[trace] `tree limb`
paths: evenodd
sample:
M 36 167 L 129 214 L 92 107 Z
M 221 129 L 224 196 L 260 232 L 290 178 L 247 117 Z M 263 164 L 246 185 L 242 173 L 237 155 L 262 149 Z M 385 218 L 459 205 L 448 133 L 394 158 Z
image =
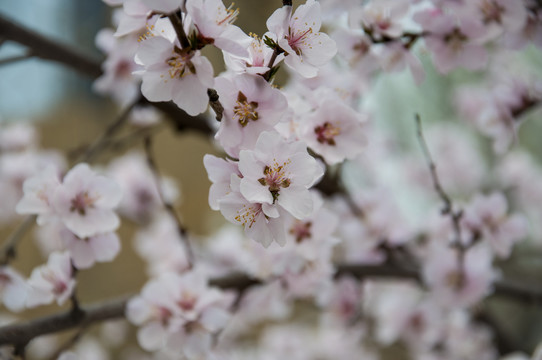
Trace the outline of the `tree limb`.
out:
M 0 327 L 0 345 L 11 344 L 17 346 L 24 346 L 33 338 L 48 334 L 55 333 L 83 326 L 86 327 L 92 324 L 124 317 L 128 297 L 113 301 L 81 307 L 81 314 L 75 316 L 71 309 L 62 313 L 51 315 L 21 323 Z M 375 278 L 410 279 L 421 283 L 421 278 L 417 271 L 388 265 L 372 265 L 342 264 L 337 267 L 337 276 L 350 275 L 358 279 Z M 531 301 L 542 302 L 542 287 L 520 285 L 510 280 L 496 282 L 494 296 L 501 296 L 521 301 Z M 263 283 L 258 280 L 242 274 L 234 274 L 227 276 L 210 280 L 210 284 L 219 288 L 235 290 L 242 292 L 251 287 Z
M 0 15 L 0 34 L 3 39 L 13 41 L 28 47 L 33 56 L 46 60 L 55 61 L 73 69 L 94 79 L 98 77 L 102 74 L 101 65 L 100 61 L 60 43 L 46 37 L 32 30 L 26 28 Z M 214 133 L 203 116 L 192 117 L 171 102 L 151 102 L 144 100 L 140 103 L 151 105 L 167 114 L 170 120 L 178 131 L 183 130 L 194 130 L 205 135 L 210 135 Z

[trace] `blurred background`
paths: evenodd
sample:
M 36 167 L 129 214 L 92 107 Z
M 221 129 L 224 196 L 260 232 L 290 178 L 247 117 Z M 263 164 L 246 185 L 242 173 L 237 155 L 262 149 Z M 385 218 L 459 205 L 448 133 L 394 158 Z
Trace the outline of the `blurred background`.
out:
M 22 61 L 0 66 L 0 125 L 13 122 L 31 122 L 38 128 L 41 146 L 45 149 L 57 149 L 66 153 L 92 142 L 117 116 L 119 111 L 111 101 L 94 93 L 91 88 L 94 80 L 56 63 L 31 58 Z M 452 85 L 472 80 L 469 74 L 459 71 L 448 77 L 439 76 L 427 60 L 427 54 L 421 54 L 427 73 L 426 81 L 418 88 L 407 72 L 385 75 L 378 79 L 367 101 L 373 111 L 372 120 L 381 126 L 395 128 L 406 148 L 415 141 L 412 114 L 418 111 L 426 122 L 449 121 L 453 113 L 450 101 Z M 176 205 L 186 226 L 193 235 L 206 235 L 212 233 L 224 221 L 221 215 L 210 210 L 207 200 L 209 184 L 202 160 L 205 153 L 219 153 L 210 139 L 191 133 L 175 133 L 166 126 L 154 137 L 155 155 L 162 173 L 174 179 L 181 191 L 180 199 Z M 104 59 L 95 45 L 95 35 L 101 29 L 111 25 L 111 9 L 99 0 L 76 1 L 70 0 L 0 0 L 0 14 L 40 33 L 74 47 L 94 59 Z M 138 292 L 146 280 L 143 263 L 133 251 L 131 242 L 136 228 L 125 220 L 119 232 L 123 248 L 118 258 L 112 263 L 99 263 L 91 269 L 80 272 L 78 293 L 81 303 L 87 303 Z M 265 20 L 280 5 L 280 1 L 262 1 L 240 0 L 234 5 L 241 10 L 236 24 L 247 32 L 262 34 L 266 31 Z M 534 303 L 530 309 L 506 302 L 497 305 L 514 315 L 508 320 L 523 328 L 524 333 L 513 335 L 534 342 L 541 327 L 529 320 L 532 314 L 542 315 Z M 542 123 L 535 112 L 526 119 L 519 132 L 520 141 L 538 160 L 542 159 Z M 26 275 L 36 266 L 44 262 L 32 239 L 31 232 L 22 240 L 14 266 Z M 514 267 L 517 276 L 537 274 L 542 280 L 542 263 L 538 259 Z M 0 59 L 25 53 L 24 47 L 8 42 L 0 46 Z M 530 48 L 522 54 L 525 61 L 542 70 L 542 58 L 539 51 Z M 205 49 L 213 64 L 216 76 L 223 68 L 222 55 L 214 49 Z M 21 316 L 30 318 L 39 314 L 57 311 L 56 305 L 24 312 Z M 0 239 L 5 239 L 23 217 L 0 227 Z M 109 154 L 99 156 L 96 162 L 104 164 L 113 156 Z M 490 153 L 490 143 L 481 141 L 479 145 Z M 134 144 L 135 148 L 142 149 L 141 144 Z

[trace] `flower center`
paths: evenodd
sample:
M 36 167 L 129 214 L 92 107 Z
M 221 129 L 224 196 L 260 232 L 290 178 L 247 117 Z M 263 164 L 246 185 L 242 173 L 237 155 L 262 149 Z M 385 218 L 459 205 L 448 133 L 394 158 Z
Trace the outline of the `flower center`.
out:
M 317 137 L 317 141 L 323 144 L 327 144 L 333 146 L 337 144 L 333 138 L 341 133 L 340 128 L 335 126 L 328 122 L 325 122 L 324 124 L 315 128 L 314 131 Z
M 459 290 L 463 288 L 466 280 L 463 272 L 458 270 L 456 270 L 449 272 L 445 277 L 445 281 L 447 285 L 457 290 Z
M 289 233 L 296 237 L 296 243 L 300 243 L 307 239 L 311 238 L 312 234 L 311 235 L 311 230 L 312 222 L 304 222 L 297 220 L 296 220 L 295 224 L 290 228 Z
M 251 204 L 249 205 L 244 205 L 241 209 L 236 212 L 238 214 L 233 218 L 238 222 L 242 224 L 245 228 L 247 224 L 250 229 L 255 222 L 257 217 L 262 211 L 261 204 Z
M 273 203 L 276 201 L 279 195 L 280 188 L 285 188 L 289 187 L 291 183 L 290 179 L 286 176 L 285 172 L 285 168 L 287 164 L 291 161 L 289 160 L 281 165 L 280 165 L 275 161 L 272 167 L 266 165 L 263 171 L 264 177 L 258 179 L 259 183 L 263 186 L 267 186 L 273 197 Z
M 463 47 L 464 42 L 468 41 L 468 37 L 459 30 L 461 29 L 455 28 L 452 32 L 448 34 L 444 37 L 444 41 L 456 52 L 460 51 Z
M 192 56 L 181 49 L 175 47 L 172 56 L 166 62 L 169 66 L 168 72 L 171 79 L 179 79 L 183 77 L 188 73 L 196 73 L 195 67 L 190 60 Z
M 288 42 L 290 46 L 296 53 L 299 57 L 302 53 L 302 52 L 300 48 L 301 45 L 307 45 L 307 36 L 313 32 L 312 28 L 310 28 L 304 31 L 298 30 L 296 32 L 292 34 L 292 31 L 290 27 L 287 38 Z
M 89 192 L 81 192 L 76 195 L 71 201 L 71 206 L 70 211 L 73 212 L 77 212 L 82 216 L 86 215 L 87 208 L 92 207 L 93 207 L 96 200 L 96 199 L 91 198 L 88 193 Z
M 181 298 L 177 303 L 178 306 L 184 311 L 189 311 L 193 309 L 195 307 L 197 300 L 196 296 L 188 292 L 183 292 Z
M 254 121 L 258 120 L 259 116 L 258 112 L 256 110 L 258 106 L 258 103 L 253 101 L 248 103 L 247 97 L 240 91 L 239 91 L 236 103 L 233 110 L 234 112 L 234 118 L 239 122 L 242 127 L 244 127 L 248 124 L 250 120 Z
M 491 22 L 495 22 L 501 25 L 502 21 L 502 15 L 505 10 L 503 7 L 492 0 L 483 0 L 480 6 L 480 9 L 483 15 L 483 22 L 486 24 Z

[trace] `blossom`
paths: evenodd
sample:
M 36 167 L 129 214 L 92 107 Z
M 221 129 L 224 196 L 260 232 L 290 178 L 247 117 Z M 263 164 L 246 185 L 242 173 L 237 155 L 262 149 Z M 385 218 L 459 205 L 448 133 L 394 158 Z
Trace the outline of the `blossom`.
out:
M 139 78 L 133 75 L 134 72 L 140 69 L 140 66 L 134 62 L 134 57 L 138 47 L 137 39 L 135 35 L 128 36 L 121 38 L 114 37 L 112 30 L 108 29 L 103 29 L 96 35 L 96 44 L 101 51 L 107 54 L 107 58 L 102 64 L 103 74 L 93 83 L 93 89 L 101 94 L 110 95 L 122 106 L 126 106 L 136 100 L 139 95 Z
M 0 296 L 4 305 L 8 310 L 16 312 L 20 311 L 24 309 L 28 289 L 25 280 L 19 272 L 8 266 L 2 266 L 0 269 Z
M 37 222 L 40 226 L 50 221 L 55 215 L 55 211 L 52 205 L 52 199 L 56 190 L 60 185 L 60 181 L 57 169 L 53 166 L 48 166 L 45 170 L 26 179 L 23 185 L 23 189 L 24 195 L 15 208 L 18 214 L 38 214 Z
M 89 268 L 94 265 L 95 262 L 107 262 L 111 261 L 117 256 L 120 251 L 121 247 L 120 241 L 116 233 L 112 232 L 102 233 L 83 238 L 77 236 L 66 228 L 61 229 L 59 234 L 65 247 L 69 251 L 73 264 L 73 266 L 79 269 L 84 269 Z
M 120 222 L 119 218 L 113 209 L 120 203 L 122 196 L 122 190 L 116 182 L 103 176 L 96 174 L 85 162 L 77 165 L 66 174 L 61 185 L 57 187 L 52 198 L 52 204 L 56 213 L 67 228 L 80 238 L 84 238 L 116 230 Z
M 318 68 L 327 63 L 336 53 L 337 49 L 334 41 L 325 33 L 319 32 L 321 25 L 321 11 L 319 2 L 312 0 L 308 0 L 305 4 L 299 6 L 292 16 L 292 6 L 285 6 L 275 11 L 267 21 L 267 26 L 270 32 L 273 33 L 280 48 L 284 50 L 287 54 L 284 61 L 290 67 L 301 75 L 308 78 L 316 76 L 318 72 Z
M 224 108 L 224 116 L 220 124 L 216 137 L 229 155 L 237 157 L 241 149 L 253 149 L 260 133 L 273 130 L 274 126 L 280 121 L 287 108 L 287 101 L 283 94 L 277 89 L 272 88 L 261 76 L 244 74 L 235 76 L 231 79 L 220 77 L 215 80 L 215 88 L 219 94 L 221 103 Z
M 499 193 L 493 193 L 488 196 L 477 195 L 466 208 L 462 220 L 462 224 L 471 232 L 473 237 L 478 237 L 488 241 L 490 246 L 498 257 L 505 258 L 509 257 L 511 253 L 513 245 L 526 236 L 527 230 L 527 222 L 523 217 L 517 214 L 508 216 L 507 211 L 507 201 L 503 194 Z
M 72 268 L 69 252 L 55 252 L 50 255 L 47 264 L 34 269 L 28 281 L 29 289 L 26 304 L 27 307 L 34 307 L 45 304 L 48 304 L 56 300 L 58 305 L 62 305 L 71 295 L 74 289 L 76 282 L 72 276 Z
M 136 152 L 132 152 L 116 159 L 109 164 L 108 171 L 108 175 L 116 181 L 121 187 L 123 192 L 123 196 L 118 209 L 121 214 L 136 222 L 143 223 L 150 221 L 152 218 L 163 206 L 160 194 L 157 187 L 157 182 L 143 155 Z M 166 202 L 173 203 L 178 196 L 178 191 L 175 185 L 171 179 L 162 176 L 159 180 L 159 185 Z
M 212 183 L 209 192 L 209 204 L 212 210 L 219 210 L 219 205 L 218 201 L 230 192 L 231 174 L 240 175 L 238 168 L 238 164 L 228 159 L 225 160 L 212 155 L 206 154 L 203 159 L 204 165 L 208 175 L 209 179 Z
M 186 0 L 186 10 L 191 17 L 200 37 L 202 37 L 204 43 L 210 43 L 223 50 L 238 56 L 245 56 L 248 54 L 246 49 L 252 40 L 239 28 L 232 24 L 237 17 L 239 11 L 232 8 L 233 4 L 228 8 L 225 7 L 222 0 Z
M 235 73 L 264 74 L 270 70 L 269 65 L 270 61 L 274 54 L 274 50 L 267 46 L 261 38 L 251 33 L 251 41 L 247 48 L 248 56 L 237 56 L 227 52 L 223 52 L 224 61 L 228 70 Z M 284 54 L 279 54 L 276 58 L 274 64 L 277 64 L 284 59 Z M 262 37 L 266 37 L 272 36 L 271 33 L 267 33 Z
M 338 99 L 334 98 L 322 99 L 321 105 L 311 114 L 301 121 L 298 132 L 301 139 L 305 141 L 310 148 L 323 157 L 328 164 L 332 165 L 343 161 L 347 158 L 352 159 L 362 152 L 367 140 L 363 124 L 365 119 L 362 114 L 357 113 Z
M 227 195 L 220 199 L 218 203 L 220 211 L 227 220 L 235 224 L 243 225 L 246 236 L 260 243 L 266 248 L 274 241 L 283 246 L 286 240 L 285 235 L 285 227 L 284 223 L 280 217 L 280 209 L 276 217 L 269 217 L 264 212 L 262 203 L 249 201 L 240 193 L 240 176 L 232 175 L 230 184 L 231 190 Z
M 492 259 L 490 251 L 485 247 L 479 244 L 468 249 L 463 256 L 463 260 L 460 261 L 458 252 L 463 250 L 452 249 L 436 244 L 430 247 L 430 251 L 423 266 L 423 278 L 432 291 L 438 301 L 447 306 L 464 307 L 473 305 L 479 301 L 491 291 L 491 284 L 497 277 L 497 273 L 492 267 Z
M 170 352 L 181 353 L 190 359 L 195 359 L 209 351 L 211 334 L 223 328 L 231 315 L 226 311 L 230 301 L 220 290 L 208 286 L 206 277 L 199 271 L 193 271 L 181 275 L 167 273 L 147 283 L 139 296 L 135 297 L 128 302 L 126 313 L 129 321 L 140 327 L 137 335 L 139 344 L 145 349 L 150 351 L 164 349 Z
M 150 101 L 168 101 L 172 100 L 182 109 L 191 115 L 196 115 L 205 111 L 208 103 L 207 89 L 213 87 L 213 67 L 207 58 L 201 55 L 199 51 L 195 51 L 188 49 L 181 49 L 179 45 L 172 40 L 162 36 L 160 34 L 143 40 L 136 55 L 136 61 L 145 68 L 141 71 L 142 81 L 141 93 Z
M 483 46 L 479 42 L 485 34 L 485 28 L 470 16 L 464 15 L 460 20 L 460 25 L 457 20 L 453 15 L 445 13 L 437 9 L 421 11 L 414 16 L 414 20 L 421 24 L 424 29 L 430 33 L 425 38 L 426 47 L 433 53 L 433 58 L 435 66 L 441 73 L 445 74 L 457 67 L 464 67 L 470 70 L 478 70 L 484 67 L 487 61 L 487 53 Z

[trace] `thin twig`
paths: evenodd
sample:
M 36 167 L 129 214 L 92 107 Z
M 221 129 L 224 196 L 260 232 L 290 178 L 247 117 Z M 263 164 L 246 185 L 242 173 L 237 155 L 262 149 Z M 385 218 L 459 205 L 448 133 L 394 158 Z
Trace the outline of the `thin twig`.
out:
M 30 51 L 28 53 L 11 57 L 0 59 L 0 66 L 8 65 L 11 64 L 19 62 L 23 60 L 31 59 L 33 56 Z
M 169 19 L 176 33 L 182 48 L 182 49 L 186 49 L 190 48 L 190 44 L 188 40 L 187 36 L 184 30 L 182 18 L 182 13 L 178 12 L 180 13 L 173 13 L 168 15 L 168 19 Z
M 18 243 L 23 236 L 32 228 L 35 223 L 37 216 L 35 215 L 28 215 L 23 221 L 10 235 L 5 242 L 2 248 L 1 252 L 3 256 L 2 260 L 0 262 L 0 266 L 4 266 L 14 259 L 16 255 L 16 248 Z
M 115 121 L 108 126 L 105 130 L 88 148 L 84 154 L 79 158 L 77 162 L 86 162 L 90 161 L 106 146 L 108 141 L 115 133 L 119 131 L 124 124 L 129 118 L 129 116 L 132 110 L 140 101 L 140 99 L 138 99 L 127 107 Z
M 161 175 L 153 155 L 152 148 L 152 140 L 151 136 L 146 136 L 144 139 L 144 147 L 148 165 L 154 177 L 158 193 L 160 197 L 165 209 L 176 222 L 180 237 L 185 247 L 190 267 L 192 267 L 194 263 L 194 254 L 189 241 L 188 238 L 186 229 L 183 224 L 173 205 L 168 201 L 165 198 L 161 184 Z
M 209 104 L 215 113 L 216 115 L 216 120 L 220 122 L 222 119 L 224 111 L 224 107 L 223 106 L 219 100 L 219 96 L 216 90 L 214 89 L 208 88 L 207 92 L 209 99 Z
M 474 241 L 470 244 L 464 244 L 462 240 L 461 227 L 461 219 L 463 215 L 463 210 L 455 210 L 451 198 L 444 190 L 438 176 L 436 166 L 432 158 L 423 134 L 423 130 L 421 120 L 419 114 L 415 114 L 415 118 L 418 138 L 420 146 L 428 164 L 434 189 L 444 204 L 441 213 L 449 217 L 453 227 L 454 237 L 451 246 L 457 249 L 459 273 L 459 280 L 457 284 L 458 288 L 460 288 L 464 285 L 465 275 L 464 264 L 466 252 L 470 246 L 474 245 Z

